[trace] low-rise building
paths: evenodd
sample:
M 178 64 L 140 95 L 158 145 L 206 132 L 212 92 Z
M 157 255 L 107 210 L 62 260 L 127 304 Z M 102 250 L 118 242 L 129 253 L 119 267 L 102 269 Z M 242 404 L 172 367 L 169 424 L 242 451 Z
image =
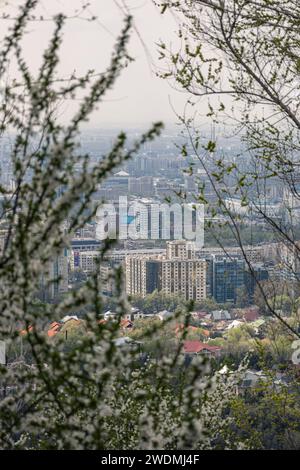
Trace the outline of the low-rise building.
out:
M 185 355 L 193 356 L 196 355 L 203 354 L 205 355 L 218 357 L 220 355 L 221 351 L 221 347 L 217 346 L 213 346 L 203 342 L 196 340 L 192 341 L 184 341 L 183 346 L 183 351 Z

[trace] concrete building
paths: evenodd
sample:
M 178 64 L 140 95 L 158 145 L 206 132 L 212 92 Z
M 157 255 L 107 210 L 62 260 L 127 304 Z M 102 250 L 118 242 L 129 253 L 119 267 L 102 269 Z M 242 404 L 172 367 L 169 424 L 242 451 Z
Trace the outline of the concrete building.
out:
M 85 273 L 89 274 L 93 272 L 95 272 L 100 255 L 99 251 L 87 250 L 88 251 L 73 252 L 71 256 L 71 260 L 70 264 L 71 270 L 78 269 L 82 270 Z
M 39 297 L 44 301 L 52 300 L 64 293 L 68 292 L 68 250 L 65 248 L 61 254 L 54 257 L 51 262 L 49 262 L 44 274 L 40 277 Z
M 128 191 L 130 195 L 135 194 L 135 195 L 144 196 L 152 196 L 153 194 L 154 189 L 153 182 L 153 178 L 150 176 L 144 176 L 140 177 L 130 177 L 128 181 Z
M 161 291 L 162 262 L 159 258 L 151 255 L 147 256 L 131 255 L 132 256 L 126 256 L 125 261 L 126 290 L 128 295 L 139 295 L 143 297 L 151 293 L 155 290 Z
M 186 242 L 186 241 L 175 240 L 173 241 L 167 242 L 166 256 L 168 260 L 186 260 L 195 259 L 195 248 L 193 243 Z
M 162 263 L 161 288 L 162 291 L 168 294 L 182 295 L 185 300 L 191 300 L 200 301 L 206 299 L 206 261 L 198 259 L 188 260 L 187 258 L 182 260 L 164 260 Z
M 126 289 L 127 293 L 131 295 L 139 295 L 144 296 L 156 290 L 161 291 L 167 294 L 181 295 L 184 299 L 200 301 L 206 298 L 206 260 L 202 259 L 196 258 L 193 245 L 184 241 L 167 242 L 167 249 L 164 256 L 152 255 L 154 256 L 129 256 L 125 257 Z
M 101 243 L 99 240 L 87 238 L 74 238 L 71 242 L 70 261 L 71 269 L 73 270 L 80 267 L 80 262 L 81 264 L 80 257 L 81 253 L 90 251 L 97 252 L 97 250 L 99 250 Z

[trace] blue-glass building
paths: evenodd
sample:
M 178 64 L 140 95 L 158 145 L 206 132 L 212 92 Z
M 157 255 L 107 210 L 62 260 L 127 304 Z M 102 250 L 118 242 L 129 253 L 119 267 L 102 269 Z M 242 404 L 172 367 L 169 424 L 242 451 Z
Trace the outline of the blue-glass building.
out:
M 245 283 L 245 262 L 243 259 L 235 258 L 219 257 L 213 256 L 211 261 L 210 272 L 210 284 L 211 282 L 210 290 L 212 297 L 219 303 L 227 303 L 225 302 L 235 303 L 237 296 L 237 289 L 244 287 Z

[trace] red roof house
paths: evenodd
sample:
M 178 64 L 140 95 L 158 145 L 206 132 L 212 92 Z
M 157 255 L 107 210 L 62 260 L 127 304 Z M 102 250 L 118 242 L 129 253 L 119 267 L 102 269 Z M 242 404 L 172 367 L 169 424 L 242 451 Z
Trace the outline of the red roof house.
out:
M 120 323 L 120 327 L 124 329 L 132 329 L 133 327 L 133 323 L 132 321 L 127 319 L 122 319 Z
M 59 331 L 62 325 L 61 324 L 57 322 L 54 322 L 50 324 L 50 327 L 48 331 L 47 332 L 48 337 L 52 337 L 56 335 Z
M 196 340 L 192 341 L 184 341 L 183 346 L 183 350 L 185 354 L 205 354 L 217 356 L 220 352 L 221 351 L 221 347 L 217 346 L 213 346 L 203 342 Z
M 21 336 L 25 336 L 26 335 L 34 330 L 34 326 L 31 325 L 29 326 L 25 329 L 21 330 L 20 333 Z

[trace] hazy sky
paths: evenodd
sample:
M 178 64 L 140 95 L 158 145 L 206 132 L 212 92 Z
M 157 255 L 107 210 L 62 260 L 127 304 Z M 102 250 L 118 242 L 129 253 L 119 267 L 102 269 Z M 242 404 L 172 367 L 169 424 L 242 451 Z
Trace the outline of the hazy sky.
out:
M 176 109 L 181 110 L 187 97 L 183 94 L 173 90 L 168 83 L 155 76 L 153 62 L 159 65 L 156 42 L 162 37 L 167 43 L 176 41 L 176 23 L 172 15 L 161 15 L 151 0 L 127 0 L 127 5 L 131 8 L 131 12 L 134 16 L 136 26 L 151 55 L 150 60 L 137 34 L 133 32 L 129 50 L 135 61 L 123 73 L 119 80 L 117 85 L 109 94 L 99 110 L 93 115 L 90 125 L 95 126 L 128 124 L 133 125 L 144 124 L 156 120 L 163 120 L 169 123 L 176 123 L 176 118 L 168 100 L 171 100 Z M 64 41 L 61 53 L 60 74 L 66 76 L 75 69 L 79 75 L 91 67 L 101 72 L 108 63 L 112 46 L 122 26 L 122 13 L 118 6 L 123 0 L 90 0 L 90 6 L 88 12 L 97 15 L 99 19 L 93 23 L 77 19 L 68 21 L 65 27 Z M 43 49 L 47 44 L 52 28 L 51 22 L 38 23 L 32 22 L 29 27 L 30 31 L 25 40 L 25 55 L 31 67 L 37 69 Z M 72 14 L 76 8 L 80 8 L 82 0 L 41 0 L 38 13 L 50 17 L 54 12 L 63 11 L 68 14 Z M 78 103 L 69 101 L 62 109 L 66 120 Z M 18 0 L 11 0 L 10 11 L 16 11 L 16 6 L 22 2 Z

